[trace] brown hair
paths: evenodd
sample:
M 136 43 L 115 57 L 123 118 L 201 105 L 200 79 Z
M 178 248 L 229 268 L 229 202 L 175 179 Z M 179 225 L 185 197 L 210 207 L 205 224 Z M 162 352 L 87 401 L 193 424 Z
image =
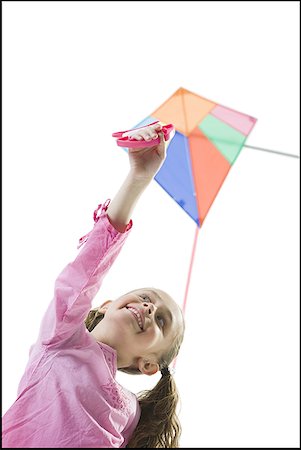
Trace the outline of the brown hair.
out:
M 126 448 L 178 448 L 181 431 L 181 426 L 176 411 L 177 404 L 179 400 L 179 396 L 174 379 L 171 373 L 163 374 L 153 389 L 142 391 L 137 395 L 141 410 L 141 415 L 137 426 Z M 177 355 L 183 340 L 184 332 L 184 319 L 183 321 L 183 330 L 176 336 L 173 346 L 160 358 L 159 362 L 160 370 L 168 366 Z M 104 315 L 96 308 L 91 310 L 85 320 L 86 328 L 90 331 L 103 319 Z M 132 374 L 141 374 L 138 368 L 121 368 L 118 370 Z

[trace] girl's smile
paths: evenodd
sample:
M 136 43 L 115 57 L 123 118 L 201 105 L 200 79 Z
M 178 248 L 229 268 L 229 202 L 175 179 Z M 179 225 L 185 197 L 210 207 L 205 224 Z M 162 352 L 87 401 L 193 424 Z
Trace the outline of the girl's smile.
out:
M 143 331 L 144 327 L 144 320 L 142 314 L 135 308 L 131 306 L 126 306 L 125 308 L 132 314 L 134 318 L 140 329 L 141 330 Z

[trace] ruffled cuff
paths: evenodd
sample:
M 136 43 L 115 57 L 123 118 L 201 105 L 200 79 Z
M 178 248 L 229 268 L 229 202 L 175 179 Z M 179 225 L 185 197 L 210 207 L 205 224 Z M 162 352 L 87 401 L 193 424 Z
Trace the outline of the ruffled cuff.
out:
M 93 215 L 94 225 L 97 223 L 100 217 L 106 222 L 107 222 L 107 226 L 113 234 L 117 235 L 118 234 L 123 234 L 130 230 L 131 229 L 133 224 L 132 220 L 128 223 L 125 229 L 122 233 L 115 229 L 113 225 L 111 223 L 106 212 L 111 201 L 111 199 L 107 199 L 104 204 L 99 204 L 97 208 L 94 212 Z M 88 239 L 90 235 L 93 230 L 91 230 L 91 231 L 79 239 L 79 243 L 77 247 L 78 250 Z

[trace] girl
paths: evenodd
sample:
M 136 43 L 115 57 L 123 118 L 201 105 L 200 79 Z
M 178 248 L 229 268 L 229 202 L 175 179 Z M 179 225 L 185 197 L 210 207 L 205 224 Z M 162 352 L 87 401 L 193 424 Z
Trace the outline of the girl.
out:
M 163 138 L 161 125 L 157 124 L 127 133 L 132 139 L 147 140 L 160 136 L 160 143 L 153 147 L 129 150 L 130 172 L 112 202 L 108 200 L 94 212 L 94 229 L 81 239 L 79 247 L 85 244 L 74 261 L 66 266 L 55 282 L 54 297 L 44 316 L 37 341 L 30 349 L 29 360 L 19 385 L 17 399 L 3 417 L 2 447 L 7 448 L 56 448 L 60 447 L 87 448 L 160 448 L 173 448 L 179 446 L 180 424 L 176 414 L 178 397 L 174 381 L 168 367 L 177 354 L 183 339 L 184 325 L 181 309 L 167 293 L 159 289 L 149 288 L 133 290 L 113 301 L 109 300 L 97 308 L 91 310 L 91 303 L 98 291 L 104 277 L 118 255 L 132 227 L 130 217 L 138 199 L 160 168 L 166 156 L 166 145 Z M 161 370 L 161 377 L 154 389 L 142 393 L 138 397 L 121 386 L 115 379 L 117 369 L 128 373 L 152 375 Z

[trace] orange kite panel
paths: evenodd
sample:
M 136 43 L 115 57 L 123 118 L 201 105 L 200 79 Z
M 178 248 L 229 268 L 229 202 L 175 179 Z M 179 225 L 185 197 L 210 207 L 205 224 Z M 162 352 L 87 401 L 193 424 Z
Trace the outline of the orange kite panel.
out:
M 197 95 L 183 88 L 179 88 L 173 95 L 150 115 L 165 123 L 173 123 L 177 130 L 187 136 L 196 126 L 217 104 Z
M 200 224 L 202 224 L 225 178 L 231 167 L 231 165 L 202 132 L 199 128 L 195 128 L 189 137 L 190 155 L 196 195 Z

